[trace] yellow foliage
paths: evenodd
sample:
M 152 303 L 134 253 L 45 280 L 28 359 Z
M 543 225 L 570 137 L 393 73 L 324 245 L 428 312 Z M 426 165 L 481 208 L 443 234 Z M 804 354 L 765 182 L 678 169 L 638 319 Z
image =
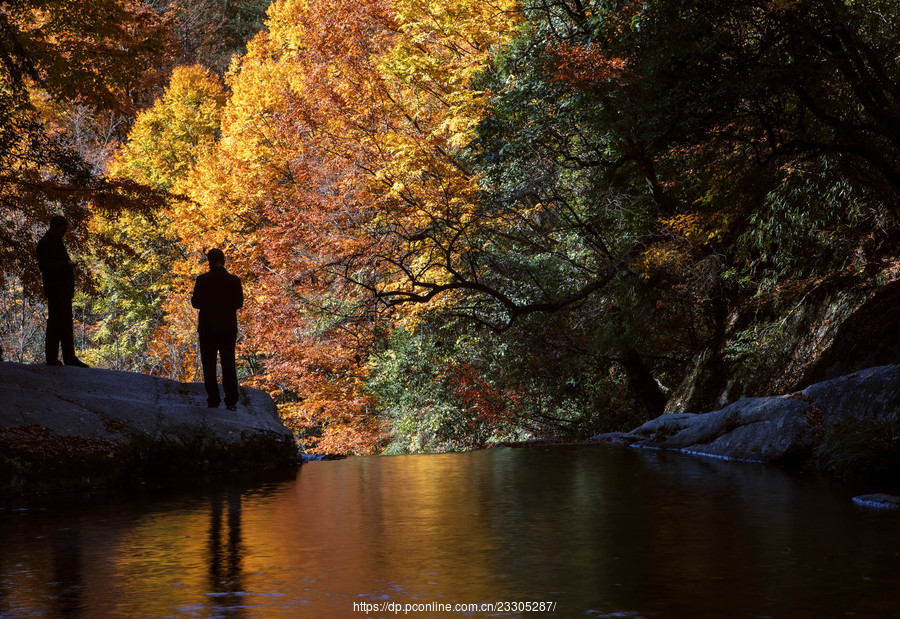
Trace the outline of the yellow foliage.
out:
M 111 164 L 110 176 L 127 178 L 163 190 L 169 190 L 203 154 L 209 153 L 214 147 L 226 94 L 218 78 L 206 68 L 199 66 L 185 66 L 174 69 L 165 93 L 152 107 L 137 116 L 128 139 Z
M 316 304 L 336 306 L 336 315 L 354 311 L 359 294 L 328 269 L 343 256 L 361 255 L 361 250 L 410 252 L 409 265 L 426 280 L 440 284 L 452 278 L 446 266 L 433 265 L 428 242 L 378 236 L 378 228 L 417 231 L 449 218 L 465 226 L 479 225 L 473 215 L 480 183 L 456 157 L 485 116 L 488 93 L 474 89 L 471 83 L 515 32 L 522 17 L 514 0 L 362 0 L 356 4 L 327 0 L 275 0 L 268 10 L 267 29 L 249 42 L 246 54 L 233 62 L 226 79 L 230 94 L 194 68 L 180 68 L 158 104 L 141 116 L 117 163 L 118 173 L 171 191 L 174 196 L 164 214 L 168 231 L 179 239 L 183 255 L 170 269 L 180 288 L 167 305 L 171 318 L 161 330 L 159 348 L 172 352 L 171 371 L 187 375 L 195 365 L 186 295 L 206 249 L 219 245 L 229 257 L 229 268 L 245 278 L 244 344 L 267 361 L 261 386 L 277 385 L 302 397 L 302 403 L 282 407 L 302 425 L 322 427 L 321 449 L 351 444 L 356 451 L 373 450 L 385 428 L 370 418 L 372 405 L 361 390 L 366 365 L 358 360 L 372 334 L 352 323 L 335 328 L 333 314 L 313 311 Z M 379 286 L 399 286 L 406 275 L 386 260 L 360 263 L 352 276 L 377 279 Z M 325 280 L 305 290 L 311 272 Z
M 661 221 L 662 231 L 667 240 L 651 246 L 643 252 L 638 260 L 638 268 L 644 278 L 649 278 L 652 271 L 659 269 L 683 270 L 694 264 L 696 255 L 704 253 L 712 246 L 723 240 L 724 235 L 728 228 L 729 219 L 727 215 L 720 213 L 707 214 L 695 212 L 678 215 Z

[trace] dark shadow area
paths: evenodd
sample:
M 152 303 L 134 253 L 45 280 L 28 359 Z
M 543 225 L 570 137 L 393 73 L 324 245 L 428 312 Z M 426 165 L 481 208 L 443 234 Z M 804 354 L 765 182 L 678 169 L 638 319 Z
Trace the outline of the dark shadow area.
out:
M 840 326 L 831 346 L 805 375 L 801 387 L 844 375 L 867 368 L 900 363 L 900 280 L 882 288 L 868 301 Z

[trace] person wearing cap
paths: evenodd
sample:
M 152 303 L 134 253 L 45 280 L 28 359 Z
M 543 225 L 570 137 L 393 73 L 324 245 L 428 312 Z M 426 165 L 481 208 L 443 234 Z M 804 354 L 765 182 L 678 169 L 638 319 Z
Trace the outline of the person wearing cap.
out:
M 198 331 L 201 361 L 209 408 L 217 408 L 221 402 L 216 375 L 217 356 L 221 360 L 222 378 L 225 405 L 230 410 L 235 410 L 239 398 L 235 356 L 235 349 L 238 330 L 237 311 L 244 304 L 241 279 L 225 270 L 225 256 L 221 249 L 211 249 L 207 254 L 209 270 L 196 278 L 191 300 L 192 306 L 198 310 Z
M 36 254 L 38 265 L 42 275 L 43 288 L 47 301 L 48 313 L 45 344 L 46 365 L 63 366 L 89 367 L 77 358 L 74 343 L 74 323 L 72 305 L 75 290 L 74 279 L 74 271 L 75 263 L 71 260 L 63 242 L 64 237 L 68 229 L 68 221 L 63 215 L 57 215 L 51 218 L 48 230 L 37 243 Z M 59 358 L 60 347 L 62 351 L 62 363 Z

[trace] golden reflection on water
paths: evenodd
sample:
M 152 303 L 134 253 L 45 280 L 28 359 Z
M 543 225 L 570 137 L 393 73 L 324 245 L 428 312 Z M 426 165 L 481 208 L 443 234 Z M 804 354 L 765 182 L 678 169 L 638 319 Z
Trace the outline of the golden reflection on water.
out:
M 60 528 L 66 518 L 58 506 L 22 514 L 20 523 L 31 535 L 3 554 L 2 571 L 5 575 L 0 600 L 5 598 L 16 614 L 48 616 L 89 609 L 92 616 L 240 615 L 250 609 L 253 616 L 301 611 L 339 615 L 352 612 L 352 601 L 494 601 L 502 568 L 495 563 L 496 544 L 477 489 L 480 477 L 493 475 L 475 462 L 448 455 L 426 457 L 363 459 L 341 463 L 309 463 L 300 470 L 297 480 L 258 490 L 214 492 L 202 499 L 187 498 L 151 506 L 146 514 L 126 504 L 116 514 L 77 513 Z M 33 532 L 44 528 L 53 533 L 45 539 Z M 27 569 L 15 570 L 15 555 Z
M 368 458 L 305 464 L 294 479 L 260 486 L 233 487 L 190 494 L 100 500 L 0 511 L 0 617 L 147 617 L 170 616 L 227 617 L 353 617 L 353 602 L 442 603 L 546 600 L 559 602 L 557 615 L 711 617 L 762 614 L 809 616 L 859 611 L 862 603 L 890 616 L 900 605 L 894 584 L 900 579 L 899 528 L 845 506 L 833 487 L 799 481 L 775 469 L 611 450 L 557 448 L 389 458 Z M 863 581 L 861 572 L 871 563 L 879 565 Z M 731 615 L 736 599 L 747 612 Z

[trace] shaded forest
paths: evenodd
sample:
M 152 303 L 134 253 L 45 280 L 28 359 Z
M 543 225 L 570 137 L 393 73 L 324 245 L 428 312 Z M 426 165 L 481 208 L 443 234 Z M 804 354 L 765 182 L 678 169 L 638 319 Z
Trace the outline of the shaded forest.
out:
M 32 250 L 52 214 L 63 213 L 76 225 L 67 242 L 80 267 L 76 334 L 83 359 L 94 365 L 197 381 L 199 362 L 190 290 L 208 248 L 221 246 L 246 289 L 239 345 L 240 381 L 273 393 L 282 414 L 309 451 L 363 453 L 457 450 L 537 437 L 571 439 L 627 428 L 662 412 L 678 387 L 691 379 L 702 392 L 749 374 L 779 351 L 785 320 L 821 289 L 875 286 L 897 279 L 900 171 L 900 8 L 894 0 L 658 0 L 622 2 L 573 0 L 275 0 L 0 0 L 0 336 L 5 360 L 34 362 L 42 357 L 43 304 Z

